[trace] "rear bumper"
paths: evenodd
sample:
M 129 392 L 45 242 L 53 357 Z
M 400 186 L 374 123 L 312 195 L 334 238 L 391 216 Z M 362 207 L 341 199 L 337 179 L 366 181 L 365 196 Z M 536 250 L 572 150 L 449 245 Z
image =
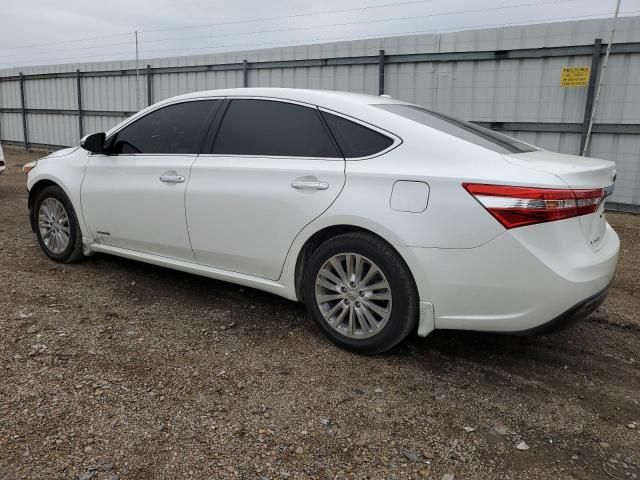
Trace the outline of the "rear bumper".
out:
M 593 296 L 584 300 L 568 310 L 548 322 L 535 327 L 517 332 L 510 332 L 519 335 L 541 335 L 550 334 L 564 329 L 576 322 L 585 319 L 601 306 L 604 302 L 608 293 L 608 287 Z
M 594 253 L 585 241 L 576 218 L 507 231 L 480 247 L 469 249 L 450 249 L 398 247 L 413 273 L 422 302 L 428 302 L 433 305 L 435 329 L 457 329 L 512 333 L 534 333 L 590 314 L 602 300 L 615 273 L 619 248 L 619 237 L 608 224 L 600 249 Z

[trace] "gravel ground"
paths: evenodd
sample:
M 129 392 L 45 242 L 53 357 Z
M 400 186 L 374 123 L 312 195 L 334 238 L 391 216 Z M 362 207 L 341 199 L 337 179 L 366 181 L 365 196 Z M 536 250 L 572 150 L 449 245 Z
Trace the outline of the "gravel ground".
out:
M 505 479 L 634 479 L 640 477 L 640 216 L 608 214 L 623 243 L 619 270 L 607 302 L 592 317 L 563 332 L 549 336 L 525 338 L 439 330 L 425 339 L 413 338 L 390 353 L 379 357 L 362 357 L 334 348 L 308 319 L 300 305 L 257 291 L 113 257 L 97 255 L 78 265 L 58 265 L 42 255 L 26 218 L 27 196 L 19 165 L 39 156 L 6 149 L 9 167 L 0 181 L 0 479 L 38 479 L 332 478 L 406 478 Z

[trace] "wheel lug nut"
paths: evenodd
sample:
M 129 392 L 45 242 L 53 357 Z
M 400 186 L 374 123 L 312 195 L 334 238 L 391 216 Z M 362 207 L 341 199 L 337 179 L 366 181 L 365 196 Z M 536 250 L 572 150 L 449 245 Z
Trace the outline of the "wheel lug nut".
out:
M 351 304 L 350 303 L 349 299 L 344 299 L 344 303 L 347 305 Z
M 353 289 L 356 285 L 355 282 L 350 282 L 350 285 Z
M 364 296 L 364 291 L 362 290 L 359 291 L 359 296 L 362 297 Z
M 347 288 L 343 286 L 342 288 L 341 286 L 341 292 L 345 293 L 347 289 L 345 289 Z
M 356 307 L 359 308 L 360 308 L 361 305 L 360 302 L 356 301 L 355 304 Z

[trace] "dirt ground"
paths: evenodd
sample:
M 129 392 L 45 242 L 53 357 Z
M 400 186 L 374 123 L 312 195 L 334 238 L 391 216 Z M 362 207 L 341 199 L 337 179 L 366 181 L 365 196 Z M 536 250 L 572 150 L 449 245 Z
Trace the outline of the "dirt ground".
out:
M 78 265 L 58 265 L 46 259 L 28 225 L 25 180 L 18 166 L 43 154 L 6 151 L 9 168 L 0 178 L 0 479 L 202 479 L 235 478 L 402 479 L 406 478 L 465 479 L 637 479 L 640 472 L 640 216 L 607 214 L 623 241 L 619 269 L 608 300 L 591 318 L 555 335 L 527 338 L 439 330 L 425 339 L 413 338 L 388 354 L 375 357 L 358 356 L 333 347 L 306 316 L 302 306 L 265 293 L 114 257 L 97 255 Z

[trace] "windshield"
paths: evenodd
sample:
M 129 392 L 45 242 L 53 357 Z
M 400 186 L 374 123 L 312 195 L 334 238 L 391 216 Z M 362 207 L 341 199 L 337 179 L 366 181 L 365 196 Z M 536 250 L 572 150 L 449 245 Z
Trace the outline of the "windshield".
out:
M 521 141 L 475 124 L 442 114 L 434 112 L 416 105 L 398 104 L 375 104 L 374 106 L 454 136 L 461 139 L 503 154 L 532 152 L 538 149 Z

